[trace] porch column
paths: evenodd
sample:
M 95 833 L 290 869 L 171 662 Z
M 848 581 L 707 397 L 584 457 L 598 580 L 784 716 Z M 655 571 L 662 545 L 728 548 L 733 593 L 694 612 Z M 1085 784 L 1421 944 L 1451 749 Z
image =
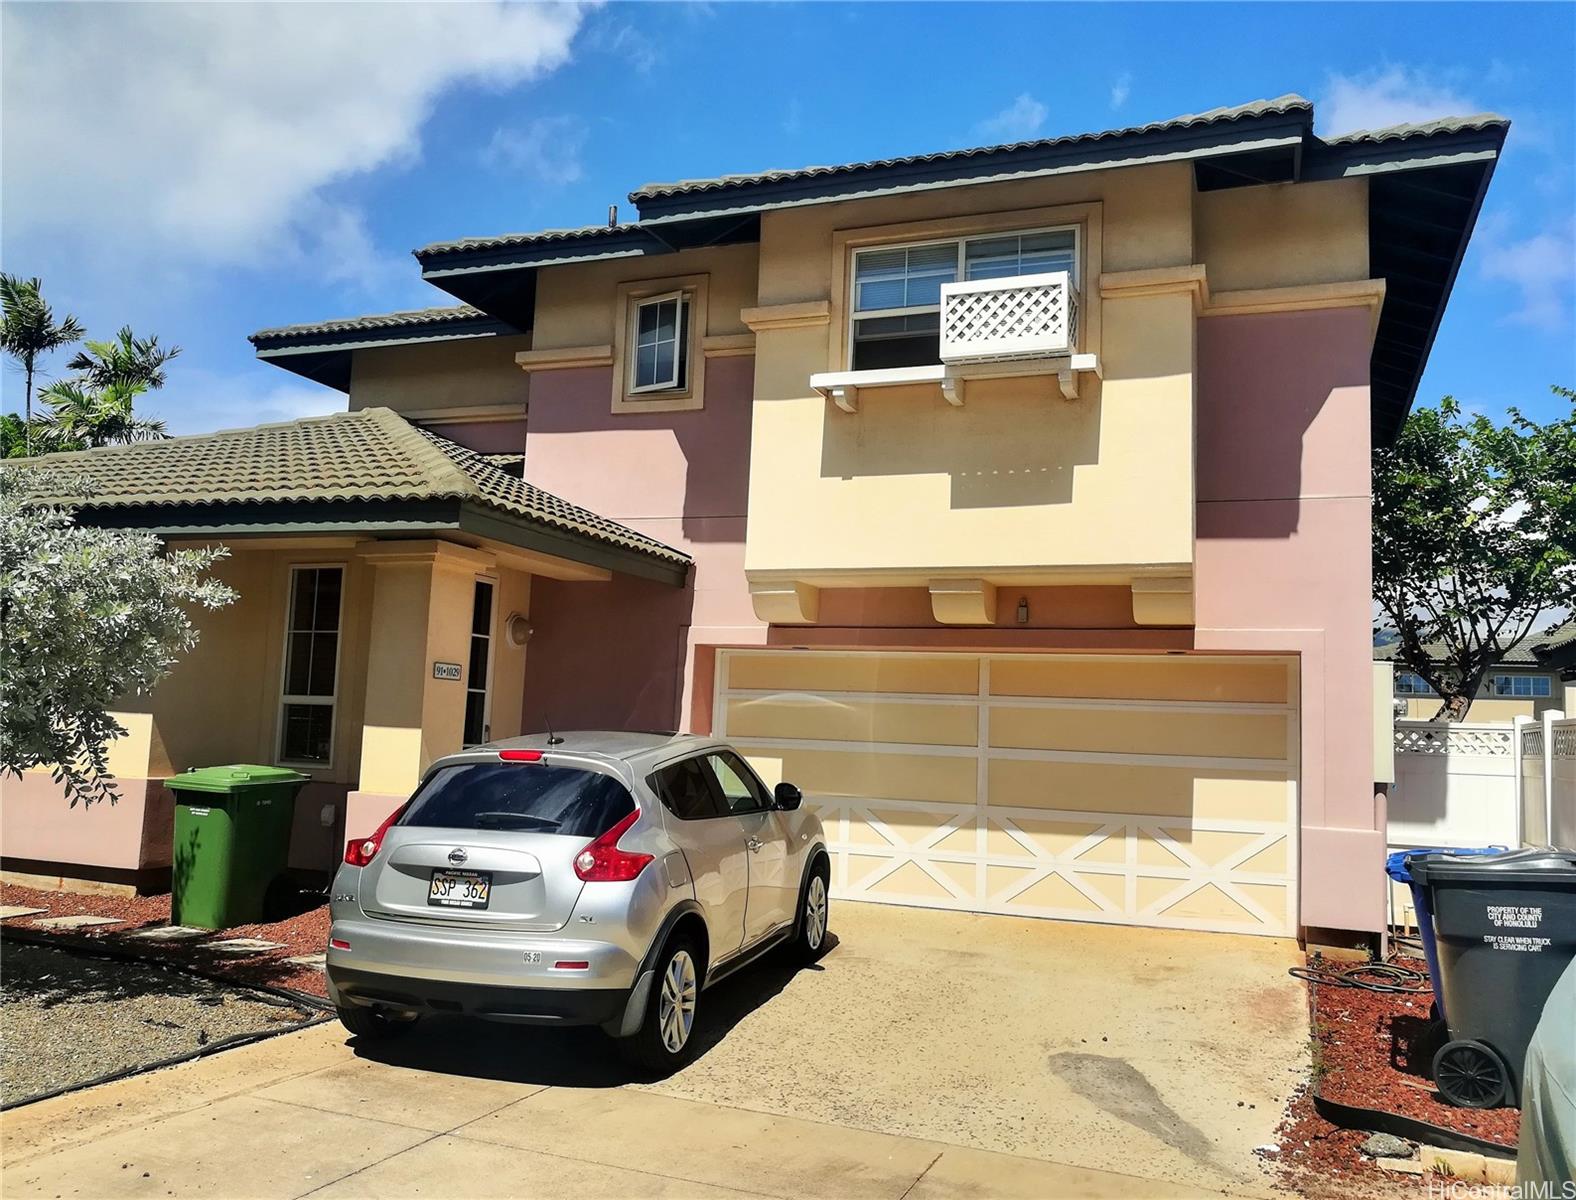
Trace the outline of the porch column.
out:
M 433 541 L 372 543 L 360 553 L 374 567 L 362 747 L 358 788 L 347 797 L 346 832 L 349 839 L 367 835 L 407 798 L 432 760 L 462 748 L 466 685 L 463 675 L 468 659 L 475 575 L 494 567 L 494 556 L 455 544 Z M 459 664 L 461 678 L 440 678 L 438 664 Z

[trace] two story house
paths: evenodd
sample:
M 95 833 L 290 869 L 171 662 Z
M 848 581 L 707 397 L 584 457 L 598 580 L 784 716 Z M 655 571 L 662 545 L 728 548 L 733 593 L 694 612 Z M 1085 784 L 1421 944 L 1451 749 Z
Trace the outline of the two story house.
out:
M 44 774 L 6 791 L 4 839 L 10 869 L 148 883 L 169 860 L 166 775 L 197 764 L 257 760 L 295 765 L 313 777 L 297 809 L 296 865 L 327 867 L 344 835 L 364 835 L 405 798 L 435 755 L 527 730 L 682 728 L 730 737 L 769 780 L 791 778 L 823 816 L 834 851 L 834 895 L 902 905 L 1268 935 L 1367 936 L 1384 927 L 1385 795 L 1375 782 L 1370 619 L 1370 446 L 1392 439 L 1408 411 L 1508 126 L 1483 115 L 1321 139 L 1309 101 L 1289 96 L 1121 130 L 869 162 L 647 185 L 629 195 L 639 219 L 592 228 L 447 240 L 415 252 L 421 275 L 461 305 L 266 330 L 253 337 L 259 359 L 347 393 L 336 416 L 68 456 L 100 485 L 83 521 L 154 530 L 173 545 L 224 543 L 237 605 L 202 619 L 203 643 L 152 696 L 129 702 L 113 760 L 127 798 L 117 807 L 68 812 Z

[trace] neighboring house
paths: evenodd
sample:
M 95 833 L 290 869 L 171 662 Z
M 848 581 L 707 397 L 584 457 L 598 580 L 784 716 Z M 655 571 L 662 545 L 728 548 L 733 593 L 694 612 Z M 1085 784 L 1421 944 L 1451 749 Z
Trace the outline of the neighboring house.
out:
M 1487 674 L 1463 720 L 1470 723 L 1507 722 L 1518 716 L 1539 716 L 1546 711 L 1576 712 L 1576 618 L 1528 637 L 1510 647 L 1501 661 Z M 1394 662 L 1394 693 L 1398 718 L 1431 720 L 1439 713 L 1441 701 L 1424 679 L 1396 661 L 1397 643 L 1374 649 L 1374 662 Z M 1430 657 L 1435 663 L 1443 660 L 1443 646 L 1428 646 Z
M 406 796 L 432 758 L 471 742 L 546 727 L 688 728 L 733 738 L 768 777 L 795 780 L 827 820 L 840 896 L 957 909 L 1265 934 L 1382 929 L 1385 798 L 1376 781 L 1370 642 L 1370 446 L 1393 438 L 1409 407 L 1508 125 L 1494 116 L 1320 139 L 1307 101 L 1289 96 L 1136 128 L 941 154 L 647 186 L 630 195 L 640 219 L 607 227 L 461 239 L 417 251 L 422 276 L 467 306 L 268 330 L 253 337 L 259 358 L 348 392 L 347 414 L 74 457 L 102 485 L 86 520 L 154 529 L 173 543 L 224 541 L 239 605 L 203 620 L 203 645 L 133 717 L 114 760 L 131 796 L 118 807 L 68 812 L 42 774 L 6 794 L 6 853 L 66 874 L 153 872 L 168 825 L 156 780 L 193 764 L 255 759 L 299 764 L 315 781 L 298 814 L 297 861 L 328 857 L 340 835 L 366 833 Z M 524 452 L 523 482 L 491 458 Z

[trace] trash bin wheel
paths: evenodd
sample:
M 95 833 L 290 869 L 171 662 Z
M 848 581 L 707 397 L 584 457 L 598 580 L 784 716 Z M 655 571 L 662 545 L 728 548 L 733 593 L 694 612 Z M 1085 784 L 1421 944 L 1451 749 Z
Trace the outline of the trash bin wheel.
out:
M 1509 1071 L 1500 1055 L 1488 1044 L 1474 1040 L 1456 1040 L 1443 1045 L 1433 1058 L 1433 1075 L 1436 1086 L 1449 1102 L 1459 1107 L 1486 1109 L 1498 1106 L 1504 1101 L 1509 1087 Z

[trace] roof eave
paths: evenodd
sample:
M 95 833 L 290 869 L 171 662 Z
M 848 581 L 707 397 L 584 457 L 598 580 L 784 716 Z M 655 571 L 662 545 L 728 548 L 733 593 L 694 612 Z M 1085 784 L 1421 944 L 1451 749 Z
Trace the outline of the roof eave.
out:
M 587 565 L 679 586 L 687 581 L 690 564 L 615 544 L 459 498 L 420 500 L 231 501 L 203 504 L 87 504 L 77 511 L 77 520 L 86 526 L 140 530 L 166 538 L 205 537 L 231 539 L 259 537 L 357 535 L 372 537 L 412 537 L 464 533 Z
M 351 361 L 354 351 L 516 335 L 522 330 L 494 316 L 482 314 L 471 318 L 434 321 L 422 324 L 408 323 L 390 327 L 291 334 L 256 333 L 249 338 L 259 359 L 347 393 L 350 389 Z

